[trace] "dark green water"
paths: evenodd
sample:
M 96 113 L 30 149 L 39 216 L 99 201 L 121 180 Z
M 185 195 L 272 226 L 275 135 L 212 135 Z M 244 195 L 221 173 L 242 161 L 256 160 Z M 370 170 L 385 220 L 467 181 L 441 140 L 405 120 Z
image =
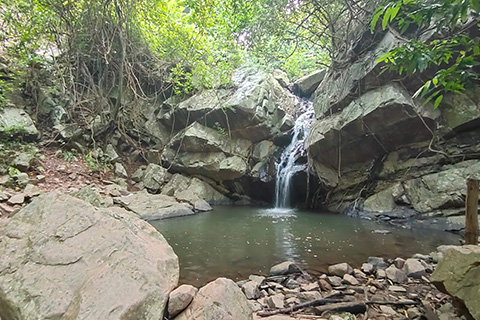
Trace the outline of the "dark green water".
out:
M 353 266 L 360 266 L 370 256 L 380 256 L 389 258 L 402 257 L 409 257 L 416 253 L 429 253 L 441 244 L 458 244 L 459 237 L 449 233 L 431 230 L 418 229 L 410 230 L 337 214 L 307 212 L 303 211 L 263 209 L 246 207 L 216 207 L 214 211 L 196 215 L 152 222 L 153 226 L 164 235 L 179 257 L 181 269 L 181 282 L 199 286 L 222 275 L 237 280 L 245 279 L 251 274 L 266 274 L 272 265 L 287 260 L 295 261 L 311 272 L 323 272 L 330 263 L 348 262 Z M 386 235 L 371 233 L 378 229 L 392 231 Z

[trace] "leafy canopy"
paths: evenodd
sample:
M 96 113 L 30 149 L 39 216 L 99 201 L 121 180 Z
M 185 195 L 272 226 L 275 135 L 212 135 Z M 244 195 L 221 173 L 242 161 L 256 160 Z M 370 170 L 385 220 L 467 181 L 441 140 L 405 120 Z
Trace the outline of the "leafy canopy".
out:
M 374 14 L 371 23 L 371 29 L 373 33 L 380 23 L 383 30 L 390 29 L 401 36 L 405 44 L 389 52 L 380 59 L 388 64 L 388 68 L 395 70 L 402 74 L 412 75 L 417 72 L 423 72 L 430 68 L 435 69 L 435 74 L 420 87 L 414 96 L 426 97 L 425 103 L 434 100 L 434 108 L 438 107 L 443 100 L 444 94 L 450 92 L 457 93 L 474 86 L 479 79 L 478 69 L 480 56 L 480 39 L 478 33 L 480 4 L 480 0 L 398 0 L 379 7 Z

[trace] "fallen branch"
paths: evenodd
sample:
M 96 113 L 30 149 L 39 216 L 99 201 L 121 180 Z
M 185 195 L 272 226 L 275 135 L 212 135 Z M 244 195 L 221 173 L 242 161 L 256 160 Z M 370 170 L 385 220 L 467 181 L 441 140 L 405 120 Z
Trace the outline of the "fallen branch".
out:
M 404 306 L 415 305 L 419 304 L 419 302 L 411 300 L 390 301 L 385 300 L 379 300 L 375 301 L 370 301 L 364 302 L 368 305 L 375 304 L 381 305 L 385 305 Z
M 348 312 L 353 314 L 357 314 L 364 313 L 367 311 L 367 307 L 365 303 L 363 302 L 342 302 L 340 303 L 335 303 L 333 304 L 320 306 L 315 308 L 316 313 L 317 315 L 321 315 L 325 312 L 333 311 L 338 312 Z
M 258 316 L 265 317 L 278 314 L 286 314 L 306 308 L 311 307 L 320 306 L 331 303 L 336 303 L 345 302 L 345 300 L 335 299 L 317 299 L 319 300 L 314 300 L 309 302 L 301 303 L 287 308 L 283 308 L 269 311 L 262 311 L 257 313 Z
M 391 301 L 385 300 L 378 300 L 362 302 L 363 301 L 350 301 L 343 299 L 333 299 L 326 298 L 298 304 L 290 307 L 267 311 L 262 311 L 257 313 L 258 316 L 265 317 L 278 314 L 286 314 L 310 307 L 316 307 L 318 314 L 320 314 L 326 311 L 342 311 L 356 314 L 366 312 L 366 306 L 375 304 L 380 305 L 406 306 L 419 304 L 420 303 L 412 300 Z

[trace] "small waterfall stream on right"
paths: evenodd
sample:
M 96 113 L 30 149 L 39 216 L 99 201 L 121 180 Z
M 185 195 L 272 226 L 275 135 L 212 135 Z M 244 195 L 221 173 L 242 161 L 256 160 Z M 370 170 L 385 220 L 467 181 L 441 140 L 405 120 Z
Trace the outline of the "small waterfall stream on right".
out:
M 299 109 L 301 113 L 294 123 L 293 134 L 291 142 L 285 149 L 281 155 L 279 161 L 276 165 L 276 175 L 275 198 L 275 208 L 290 208 L 291 204 L 291 182 L 295 173 L 308 169 L 306 164 L 297 164 L 297 160 L 301 157 L 306 156 L 306 151 L 304 147 L 304 142 L 308 133 L 314 117 L 314 112 L 313 103 L 309 101 L 304 101 Z

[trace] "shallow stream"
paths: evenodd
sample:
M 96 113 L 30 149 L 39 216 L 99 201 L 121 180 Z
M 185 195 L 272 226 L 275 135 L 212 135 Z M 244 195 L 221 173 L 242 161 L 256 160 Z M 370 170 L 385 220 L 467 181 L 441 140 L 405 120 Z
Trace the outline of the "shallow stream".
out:
M 216 206 L 214 211 L 190 216 L 152 222 L 153 226 L 162 233 L 178 255 L 181 268 L 181 282 L 200 286 L 218 277 L 223 276 L 238 280 L 245 279 L 251 274 L 266 274 L 272 265 L 288 260 L 297 262 L 312 273 L 324 271 L 329 264 L 347 262 L 357 268 L 370 256 L 380 256 L 390 258 L 411 256 L 416 253 L 429 253 L 441 244 L 458 244 L 459 237 L 453 234 L 433 230 L 417 229 L 406 229 L 337 214 L 323 213 L 284 209 L 266 209 L 246 207 L 224 207 Z M 373 230 L 389 230 L 390 234 L 376 234 Z

